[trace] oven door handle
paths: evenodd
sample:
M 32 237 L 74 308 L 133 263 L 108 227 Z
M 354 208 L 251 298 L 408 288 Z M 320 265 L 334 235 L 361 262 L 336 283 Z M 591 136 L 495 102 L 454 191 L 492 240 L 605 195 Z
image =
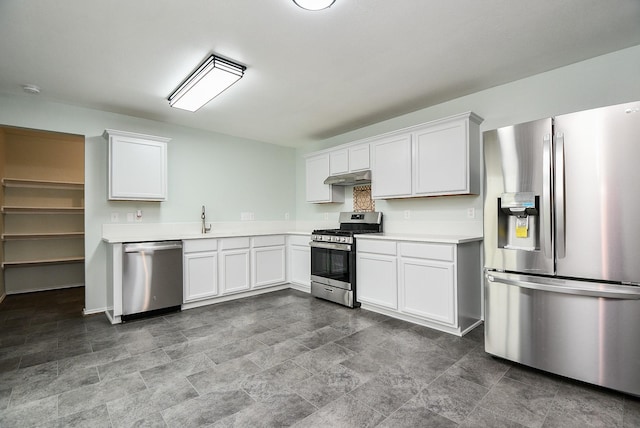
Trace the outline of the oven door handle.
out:
M 351 251 L 352 247 L 350 244 L 331 243 L 311 241 L 309 244 L 311 248 L 318 248 L 334 250 L 343 251 Z

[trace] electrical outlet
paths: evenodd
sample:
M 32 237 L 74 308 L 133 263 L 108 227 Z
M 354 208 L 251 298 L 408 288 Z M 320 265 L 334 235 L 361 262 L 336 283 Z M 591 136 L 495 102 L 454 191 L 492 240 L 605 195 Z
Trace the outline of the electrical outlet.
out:
M 142 220 L 143 214 L 142 210 L 138 209 L 135 214 L 135 221 L 137 222 L 141 222 Z
M 126 214 L 127 222 L 133 222 L 134 220 L 134 213 L 130 212 Z
M 290 218 L 290 215 L 287 211 L 284 215 L 284 219 L 287 220 L 291 219 Z
M 324 213 L 324 219 L 326 222 L 329 218 L 329 214 L 328 213 Z
M 249 214 L 249 219 L 250 221 L 254 221 L 255 219 L 255 213 L 251 212 Z
M 467 211 L 467 216 L 470 220 L 471 219 L 475 218 L 475 208 L 468 208 Z
M 409 210 L 405 210 L 404 213 L 404 218 L 405 220 L 409 220 L 411 217 L 411 211 Z
M 119 213 L 115 212 L 112 212 L 111 215 L 111 222 L 114 223 L 120 222 L 119 221 Z

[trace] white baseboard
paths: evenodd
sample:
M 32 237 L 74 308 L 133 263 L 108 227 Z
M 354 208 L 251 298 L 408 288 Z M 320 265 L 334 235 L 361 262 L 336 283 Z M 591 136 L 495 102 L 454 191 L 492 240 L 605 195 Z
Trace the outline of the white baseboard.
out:
M 308 293 L 312 292 L 311 291 L 310 285 L 301 284 L 295 283 L 289 283 L 289 288 Z
M 83 308 L 83 315 L 89 315 L 106 312 L 107 310 L 107 308 L 105 307 L 103 308 L 97 308 L 91 309 Z
M 68 284 L 59 286 L 43 288 L 38 288 L 22 290 L 8 291 L 5 293 L 8 295 L 13 295 L 29 293 L 35 292 L 46 291 L 65 289 L 72 288 L 80 287 L 84 287 L 86 285 L 82 283 L 78 284 Z

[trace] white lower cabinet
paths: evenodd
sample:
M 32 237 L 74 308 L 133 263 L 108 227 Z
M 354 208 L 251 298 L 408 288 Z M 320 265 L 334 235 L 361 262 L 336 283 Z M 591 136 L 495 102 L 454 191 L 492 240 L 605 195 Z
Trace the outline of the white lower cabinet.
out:
M 302 286 L 304 290 L 310 291 L 311 259 L 311 251 L 309 246 L 310 236 L 299 236 L 293 235 L 288 237 L 288 274 L 288 279 L 291 284 Z
M 219 294 L 218 277 L 217 240 L 213 239 L 205 239 L 196 241 L 186 241 L 183 243 L 184 261 L 184 267 L 183 271 L 184 279 L 184 302 L 190 302 L 217 296 Z
M 358 238 L 357 245 L 356 268 L 357 287 L 356 292 L 356 300 L 362 303 L 370 303 L 384 308 L 396 310 L 398 308 L 397 277 L 396 243 L 388 241 L 362 241 Z
M 251 289 L 250 272 L 250 242 L 249 238 L 241 237 L 243 238 L 233 238 L 221 239 L 219 256 L 220 272 L 220 286 L 222 294 L 230 294 L 245 291 Z
M 408 241 L 396 241 L 357 237 L 357 300 L 362 303 L 363 308 L 383 313 L 395 317 L 458 335 L 462 335 L 480 323 L 481 317 L 481 287 L 480 240 L 455 244 Z
M 361 302 L 370 303 L 386 308 L 393 309 L 397 309 L 397 278 L 396 257 L 392 256 L 365 253 L 357 255 L 357 300 Z
M 456 322 L 455 281 L 454 264 L 428 260 L 399 258 L 399 277 L 400 311 L 409 314 L 437 321 L 455 326 Z
M 252 253 L 252 288 L 259 288 L 274 285 L 286 282 L 286 273 L 285 262 L 286 258 L 285 245 L 285 237 L 280 235 L 272 236 L 257 237 L 253 238 Z
M 184 301 L 188 302 L 217 296 L 219 292 L 218 288 L 217 271 L 217 252 L 198 252 L 200 253 L 184 254 Z

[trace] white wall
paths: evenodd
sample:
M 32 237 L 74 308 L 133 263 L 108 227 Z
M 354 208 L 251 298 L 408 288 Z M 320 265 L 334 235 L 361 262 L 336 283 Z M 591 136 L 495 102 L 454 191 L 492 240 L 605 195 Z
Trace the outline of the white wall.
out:
M 484 118 L 480 132 L 487 130 L 555 115 L 620 103 L 640 100 L 640 45 L 479 92 L 331 138 L 297 151 L 297 181 L 304 184 L 304 154 L 314 151 L 373 136 L 467 111 L 472 111 Z M 376 210 L 384 212 L 386 230 L 414 230 L 425 233 L 482 232 L 482 196 L 447 197 L 376 201 Z M 320 222 L 328 212 L 329 218 L 337 222 L 337 212 L 352 210 L 352 198 L 345 198 L 344 204 L 309 204 L 305 202 L 304 186 L 297 186 L 297 221 Z M 474 208 L 477 214 L 474 220 L 467 219 L 467 208 Z M 411 220 L 404 221 L 404 210 L 411 210 Z M 348 186 L 346 195 L 350 195 L 353 189 Z
M 201 205 L 207 205 L 207 222 L 238 221 L 242 212 L 254 212 L 256 220 L 284 220 L 285 211 L 295 218 L 295 153 L 294 149 L 115 114 L 44 101 L 36 97 L 0 95 L 0 124 L 85 135 L 85 252 L 86 310 L 90 312 L 102 310 L 106 305 L 106 246 L 101 240 L 103 224 L 110 223 L 112 212 L 119 212 L 120 222 L 126 222 L 126 213 L 142 208 L 144 223 L 200 222 Z M 107 200 L 107 142 L 101 137 L 105 127 L 172 138 L 168 146 L 169 200 L 161 203 L 155 202 L 136 203 Z

